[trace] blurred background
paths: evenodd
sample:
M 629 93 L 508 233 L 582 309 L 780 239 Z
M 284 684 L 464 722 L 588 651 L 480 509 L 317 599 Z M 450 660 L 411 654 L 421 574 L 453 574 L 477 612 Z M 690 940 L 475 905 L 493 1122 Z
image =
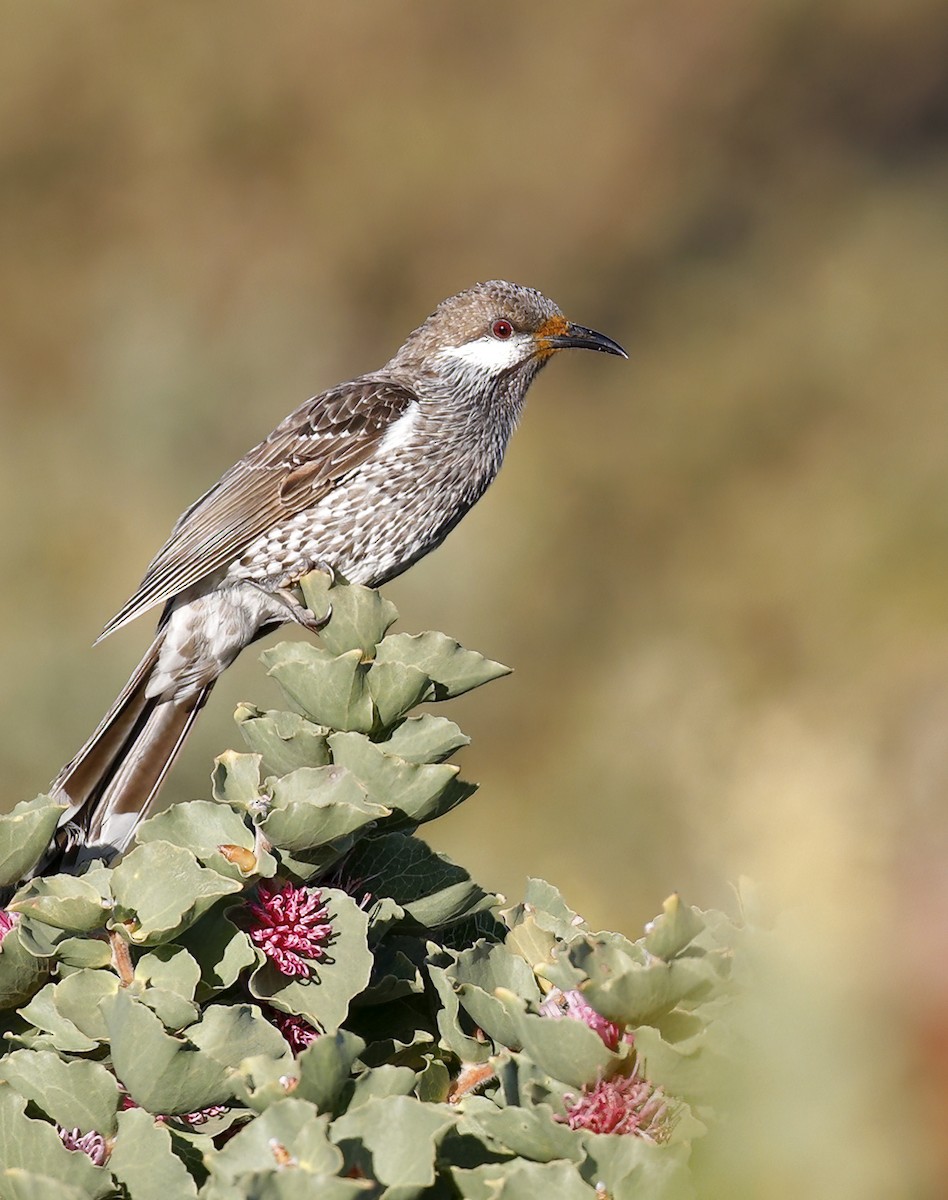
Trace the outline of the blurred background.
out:
M 149 5 L 56 3 L 3 6 L 0 46 L 0 537 L 4 806 L 40 791 L 97 722 L 151 635 L 148 620 L 90 650 L 98 630 L 131 592 L 180 511 L 308 394 L 382 364 L 437 301 L 479 279 L 506 277 L 545 290 L 574 318 L 622 341 L 632 361 L 564 355 L 536 383 L 500 481 L 440 550 L 387 589 L 409 631 L 435 627 L 516 668 L 514 675 L 457 703 L 451 714 L 474 739 L 461 764 L 482 792 L 431 832 L 432 842 L 514 900 L 529 873 L 551 878 L 592 922 L 636 935 L 673 889 L 698 906 L 735 906 L 731 884 L 750 875 L 777 916 L 748 1111 L 729 1150 L 707 1155 L 707 1196 L 948 1196 L 948 421 L 948 6 L 935 0 L 603 1 L 594 5 L 254 5 L 235 0 Z M 278 696 L 250 651 L 218 687 L 165 797 L 205 796 L 211 757 L 238 740 L 229 715 L 242 698 L 268 707 Z

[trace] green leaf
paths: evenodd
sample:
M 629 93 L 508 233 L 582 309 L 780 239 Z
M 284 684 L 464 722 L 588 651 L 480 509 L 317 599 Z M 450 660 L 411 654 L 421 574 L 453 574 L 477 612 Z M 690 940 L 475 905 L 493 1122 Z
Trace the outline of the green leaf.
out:
M 47 1051 L 17 1050 L 0 1060 L 0 1080 L 10 1084 L 20 1095 L 33 1102 L 50 1118 L 68 1129 L 79 1128 L 82 1133 L 97 1131 L 106 1137 L 115 1132 L 115 1115 L 119 1099 L 118 1087 L 112 1075 L 98 1063 L 78 1060 L 67 1062 L 54 1053 Z
M 207 1160 L 215 1180 L 234 1183 L 245 1173 L 258 1172 L 265 1168 L 276 1169 L 285 1156 L 293 1160 L 300 1173 L 308 1178 L 309 1196 L 323 1195 L 314 1188 L 311 1176 L 318 1174 L 334 1175 L 343 1168 L 343 1156 L 327 1137 L 329 1118 L 318 1114 L 310 1103 L 296 1098 L 289 1098 L 275 1103 L 238 1133 L 218 1152 Z
M 592 1187 L 602 1182 L 607 1195 L 618 1200 L 638 1200 L 642 1196 L 652 1200 L 691 1200 L 695 1193 L 687 1166 L 688 1148 L 682 1145 L 657 1144 L 640 1137 L 590 1134 L 583 1132 L 582 1139 L 588 1156 L 579 1169 L 581 1174 Z
M 519 1003 L 539 1003 L 540 995 L 533 973 L 522 959 L 507 952 L 502 945 L 479 942 L 472 947 L 456 955 L 454 968 L 448 971 L 449 978 L 453 976 L 461 1005 L 485 1033 L 502 1046 L 514 1048 L 519 1047 Z M 516 999 L 517 1003 L 511 1003 L 511 997 Z
M 617 1058 L 605 1045 L 599 1035 L 582 1021 L 569 1018 L 552 1018 L 526 1012 L 522 1000 L 516 1024 L 517 1041 L 524 1051 L 541 1069 L 552 1077 L 574 1087 L 578 1087 L 595 1082 L 598 1076 L 608 1073 L 608 1068 L 617 1062 Z M 513 1005 L 508 1003 L 507 1012 L 513 1011 Z
M 431 962 L 428 967 L 429 976 L 439 996 L 440 1002 L 436 1017 L 442 1044 L 462 1062 L 473 1064 L 486 1062 L 492 1052 L 489 1041 L 476 1039 L 463 1031 L 460 1018 L 460 1002 L 447 970 Z
M 19 923 L 7 932 L 0 943 L 0 1010 L 14 1008 L 23 1004 L 41 988 L 49 973 L 49 962 L 31 954 L 21 940 Z
M 663 1038 L 658 1030 L 649 1026 L 643 1026 L 636 1030 L 636 1049 L 644 1064 L 648 1078 L 671 1094 L 698 1106 L 712 1104 L 718 1099 L 722 1079 L 727 1079 L 728 1065 L 713 1047 L 708 1045 L 706 1036 L 699 1036 L 685 1043 L 673 1045 Z
M 705 927 L 698 910 L 683 904 L 677 894 L 673 894 L 663 903 L 663 913 L 648 924 L 644 945 L 649 954 L 657 958 L 668 960 L 678 956 L 697 936 Z
M 439 1104 L 447 1102 L 451 1088 L 451 1077 L 445 1064 L 440 1058 L 429 1057 L 425 1065 L 417 1074 L 415 1093 L 420 1101 L 427 1103 Z
M 78 968 L 98 968 L 109 967 L 111 963 L 111 948 L 107 941 L 96 938 L 72 937 L 61 941 L 56 950 L 56 958 L 61 965 Z
M 370 823 L 389 815 L 391 810 L 382 804 L 368 800 L 361 785 L 352 774 L 338 765 L 313 768 L 300 768 L 281 778 L 271 780 L 272 800 L 270 811 L 260 826 L 273 846 L 295 852 L 307 850 L 346 837 Z
M 429 714 L 407 718 L 398 725 L 381 745 L 385 752 L 411 763 L 421 764 L 442 762 L 459 749 L 470 744 L 470 738 L 463 734 L 457 725 L 446 718 Z
M 391 726 L 420 702 L 429 692 L 431 682 L 426 674 L 416 668 L 398 663 L 374 663 L 367 673 L 367 685 L 377 711 L 379 723 L 384 727 Z
M 237 812 L 227 804 L 212 801 L 196 800 L 178 803 L 143 822 L 135 833 L 138 846 L 162 840 L 191 852 L 202 865 L 225 877 L 242 882 L 250 875 L 270 878 L 276 871 L 276 860 L 267 852 L 260 853 L 256 847 L 254 833 Z M 221 846 L 234 846 L 250 852 L 255 863 L 251 871 L 242 870 L 239 864 L 221 852 Z
M 13 887 L 37 861 L 46 849 L 57 827 L 59 818 L 68 805 L 55 803 L 49 796 L 41 795 L 29 801 L 21 801 L 8 813 L 0 816 L 0 888 Z
M 262 797 L 261 754 L 243 754 L 229 750 L 216 757 L 211 777 L 213 799 L 231 805 L 243 811 L 257 812 Z
M 229 1100 L 233 1093 L 230 1069 L 211 1055 L 201 1051 L 193 1041 L 166 1034 L 159 1019 L 145 1006 L 132 998 L 124 991 L 101 1004 L 111 1041 L 113 1065 L 117 1076 L 137 1104 L 154 1114 L 169 1114 L 193 1111 Z
M 52 997 L 56 1010 L 88 1037 L 100 1041 L 107 1041 L 108 1035 L 104 1020 L 98 1007 L 102 999 L 115 995 L 120 986 L 118 977 L 112 973 L 99 970 L 81 969 L 64 978 L 53 987 Z
M 390 933 L 375 946 L 375 961 L 371 983 L 361 996 L 360 1004 L 382 1004 L 402 997 L 424 994 L 425 983 L 418 960 L 422 951 L 420 940 L 415 936 L 408 937 Z
M 510 908 L 501 914 L 511 931 L 527 920 L 534 922 L 539 929 L 550 933 L 562 941 L 569 942 L 583 935 L 588 930 L 585 922 L 565 902 L 559 891 L 552 885 L 541 879 L 529 878 L 523 902 Z
M 200 969 L 197 962 L 183 947 L 164 945 L 141 957 L 135 965 L 135 983 L 142 989 L 137 992 L 138 998 L 156 1013 L 168 1030 L 177 1030 L 189 1025 L 198 1018 L 198 1008 L 192 1002 L 200 976 Z
M 445 856 L 435 853 L 421 840 L 403 833 L 397 832 L 364 840 L 347 860 L 346 873 L 377 900 L 388 897 L 397 903 L 414 924 L 432 930 L 459 921 L 476 912 L 487 910 L 496 903 L 496 898 L 479 887 L 466 872 Z
M 265 1055 L 257 1055 L 244 1058 L 236 1068 L 235 1087 L 235 1099 L 245 1107 L 259 1114 L 275 1103 L 284 1099 L 292 1092 L 295 1097 L 298 1080 L 298 1068 L 292 1057 L 279 1060 Z M 285 1045 L 283 1050 L 289 1053 L 289 1047 Z
M 511 952 L 520 955 L 536 973 L 542 967 L 553 963 L 563 943 L 553 932 L 543 928 L 534 910 L 521 910 L 515 923 L 505 938 L 505 945 Z
M 282 711 L 263 712 L 250 705 L 243 704 L 237 707 L 234 717 L 249 749 L 261 755 L 267 773 L 281 776 L 301 767 L 315 767 L 327 765 L 331 760 L 327 738 L 328 730 L 309 721 L 297 713 Z
M 417 635 L 399 634 L 387 636 L 377 648 L 375 658 L 377 663 L 398 663 L 414 667 L 428 676 L 432 682 L 430 694 L 425 698 L 438 701 L 455 697 L 492 680 L 510 673 L 511 668 L 490 660 L 475 652 L 466 650 L 455 641 L 441 633 L 431 631 Z
M 27 1101 L 7 1084 L 0 1084 L 0 1160 L 6 1172 L 21 1170 L 54 1180 L 68 1188 L 76 1188 L 85 1196 L 96 1200 L 112 1192 L 111 1177 L 107 1171 L 94 1165 L 86 1153 L 67 1150 L 52 1124 L 26 1117 L 24 1110 Z
M 112 872 L 112 890 L 116 905 L 116 918 L 131 941 L 138 944 L 156 943 L 168 939 L 208 910 L 219 897 L 241 891 L 241 883 L 200 866 L 191 851 L 165 842 L 152 842 L 139 846 L 124 858 Z
M 236 927 L 225 914 L 226 901 L 221 901 L 177 939 L 177 944 L 186 949 L 199 966 L 201 982 L 200 999 L 205 1000 L 211 994 L 227 989 L 235 983 L 241 972 L 253 966 L 257 960 L 257 955 L 246 932 Z
M 9 906 L 10 910 L 29 916 L 55 928 L 75 932 L 88 932 L 103 927 L 111 910 L 111 905 L 103 899 L 98 890 L 83 879 L 68 875 L 36 878 Z
M 363 1040 L 347 1030 L 341 1030 L 321 1036 L 298 1057 L 297 1064 L 300 1072 L 299 1081 L 295 1094 L 297 1098 L 312 1101 L 321 1113 L 333 1114 L 348 1080 L 354 1063 L 365 1047 Z
M 453 1168 L 452 1176 L 463 1200 L 535 1200 L 539 1197 L 554 1197 L 558 1200 L 595 1200 L 597 1192 L 585 1183 L 574 1165 L 566 1162 L 532 1163 L 517 1159 L 509 1162 L 487 1164 L 469 1169 Z
M 537 1162 L 547 1162 L 559 1159 L 580 1163 L 585 1157 L 580 1137 L 565 1125 L 555 1121 L 552 1108 L 545 1104 L 528 1107 L 516 1105 L 500 1108 L 490 1100 L 476 1096 L 468 1096 L 461 1101 L 459 1108 L 467 1120 L 471 1121 L 499 1147 L 512 1154 Z
M 364 1179 L 346 1179 L 296 1170 L 294 1160 L 287 1168 L 275 1166 L 269 1170 L 255 1171 L 239 1175 L 229 1184 L 222 1184 L 213 1179 L 201 1193 L 201 1200 L 326 1200 L 378 1200 L 383 1195 L 378 1184 Z M 403 1197 L 391 1192 L 385 1192 L 385 1200 L 411 1200 L 415 1193 Z M 270 1157 L 273 1161 L 273 1152 L 282 1149 L 278 1145 L 270 1148 Z
M 165 945 L 143 954 L 138 960 L 135 967 L 135 980 L 150 986 L 169 990 L 189 1000 L 193 999 L 200 976 L 200 968 L 196 960 L 181 945 Z
M 197 1197 L 197 1186 L 181 1160 L 173 1152 L 170 1132 L 163 1124 L 155 1122 L 152 1116 L 143 1109 L 132 1109 L 118 1114 L 118 1135 L 109 1160 L 109 1168 L 119 1181 L 127 1188 L 130 1200 L 186 1200 Z
M 189 1040 L 201 1050 L 212 1056 L 215 1061 L 235 1070 L 244 1060 L 261 1056 L 286 1064 L 292 1061 L 292 1055 L 284 1039 L 275 1026 L 265 1019 L 256 1006 L 245 1004 L 217 1004 L 207 1008 L 200 1023 L 184 1031 Z
M 360 650 L 352 650 L 338 656 L 309 643 L 282 643 L 260 655 L 270 676 L 274 677 L 290 701 L 311 721 L 338 730 L 370 732 L 374 724 L 374 711 L 366 680 L 369 668 Z
M 659 959 L 642 959 L 642 949 L 616 934 L 588 935 L 572 943 L 556 964 L 542 967 L 542 973 L 559 986 L 567 988 L 576 986 L 575 975 L 570 976 L 570 968 L 586 979 L 581 986 L 586 1000 L 608 1020 L 633 1027 L 643 1024 L 653 1024 L 686 998 L 695 997 L 710 987 L 716 976 L 715 960 L 709 958 L 682 958 L 667 963 Z
M 37 1174 L 21 1168 L 0 1169 L 0 1200 L 87 1200 L 89 1194 L 81 1188 L 67 1185 L 50 1176 Z
M 89 1037 L 78 1028 L 72 1020 L 62 1014 L 56 1006 L 56 992 L 59 985 L 50 982 L 38 992 L 27 1005 L 20 1010 L 20 1015 L 33 1026 L 47 1034 L 55 1048 L 65 1053 L 86 1053 L 97 1048 L 97 1040 Z M 105 973 L 97 971 L 91 974 L 107 978 Z
M 57 955 L 58 946 L 65 936 L 65 932 L 28 916 L 22 915 L 17 927 L 19 937 L 24 947 L 35 957 L 48 959 Z
M 332 1032 L 345 1020 L 351 1000 L 365 988 L 370 975 L 373 959 L 367 944 L 368 917 L 345 892 L 322 887 L 322 895 L 329 912 L 333 932 L 327 959 L 312 962 L 313 972 L 312 978 L 301 979 L 283 975 L 268 960 L 252 974 L 249 987 L 252 995 L 273 1005 L 281 1011 L 300 1015 L 318 1028 Z
M 386 1063 L 363 1073 L 355 1080 L 347 1110 L 351 1112 L 370 1100 L 392 1096 L 407 1096 L 413 1093 L 417 1079 L 416 1072 L 408 1067 Z
M 377 590 L 358 585 L 344 583 L 339 580 L 331 586 L 327 574 L 314 571 L 302 580 L 301 586 L 307 604 L 313 612 L 323 616 L 331 608 L 329 619 L 320 629 L 320 638 L 331 653 L 338 655 L 357 648 L 367 658 L 373 657 L 376 647 L 398 616 L 395 606 L 381 596 Z
M 392 1187 L 411 1188 L 431 1187 L 435 1180 L 435 1155 L 440 1141 L 456 1122 L 456 1115 L 444 1107 L 425 1104 L 411 1096 L 391 1096 L 387 1098 L 374 1098 L 336 1119 L 330 1129 L 330 1137 L 345 1153 L 347 1162 L 363 1168 L 367 1174 Z
M 335 763 L 348 769 L 364 788 L 370 799 L 391 809 L 396 809 L 415 824 L 428 820 L 447 811 L 473 792 L 473 786 L 462 784 L 457 780 L 459 767 L 449 764 L 420 764 L 410 763 L 386 752 L 384 748 L 358 733 L 338 732 L 329 737 Z

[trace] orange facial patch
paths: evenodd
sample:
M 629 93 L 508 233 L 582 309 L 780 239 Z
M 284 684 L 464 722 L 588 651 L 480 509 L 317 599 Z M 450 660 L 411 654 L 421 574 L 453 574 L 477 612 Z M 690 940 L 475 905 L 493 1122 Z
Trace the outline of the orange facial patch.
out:
M 550 345 L 548 338 L 566 334 L 570 323 L 561 314 L 550 318 L 541 324 L 536 333 L 536 340 L 538 356 L 547 357 L 556 351 L 557 347 Z

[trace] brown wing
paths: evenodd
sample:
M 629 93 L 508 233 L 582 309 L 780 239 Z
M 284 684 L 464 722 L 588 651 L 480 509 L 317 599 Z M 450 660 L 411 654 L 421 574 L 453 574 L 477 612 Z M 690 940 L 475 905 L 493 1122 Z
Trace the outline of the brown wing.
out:
M 179 519 L 168 541 L 152 561 L 138 590 L 103 630 L 99 640 L 153 606 L 165 602 L 194 583 L 231 563 L 262 533 L 291 516 L 315 504 L 374 453 L 384 435 L 417 399 L 410 391 L 391 382 L 366 377 L 312 398 L 285 419 L 266 439 L 251 450 Z

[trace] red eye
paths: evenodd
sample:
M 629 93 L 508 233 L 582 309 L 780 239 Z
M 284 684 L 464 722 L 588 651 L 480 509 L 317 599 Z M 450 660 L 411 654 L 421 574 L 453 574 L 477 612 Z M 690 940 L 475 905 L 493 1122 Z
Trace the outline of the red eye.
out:
M 503 340 L 509 339 L 514 332 L 513 327 L 510 322 L 504 319 L 499 319 L 493 322 L 491 330 L 493 336 L 498 339 Z

